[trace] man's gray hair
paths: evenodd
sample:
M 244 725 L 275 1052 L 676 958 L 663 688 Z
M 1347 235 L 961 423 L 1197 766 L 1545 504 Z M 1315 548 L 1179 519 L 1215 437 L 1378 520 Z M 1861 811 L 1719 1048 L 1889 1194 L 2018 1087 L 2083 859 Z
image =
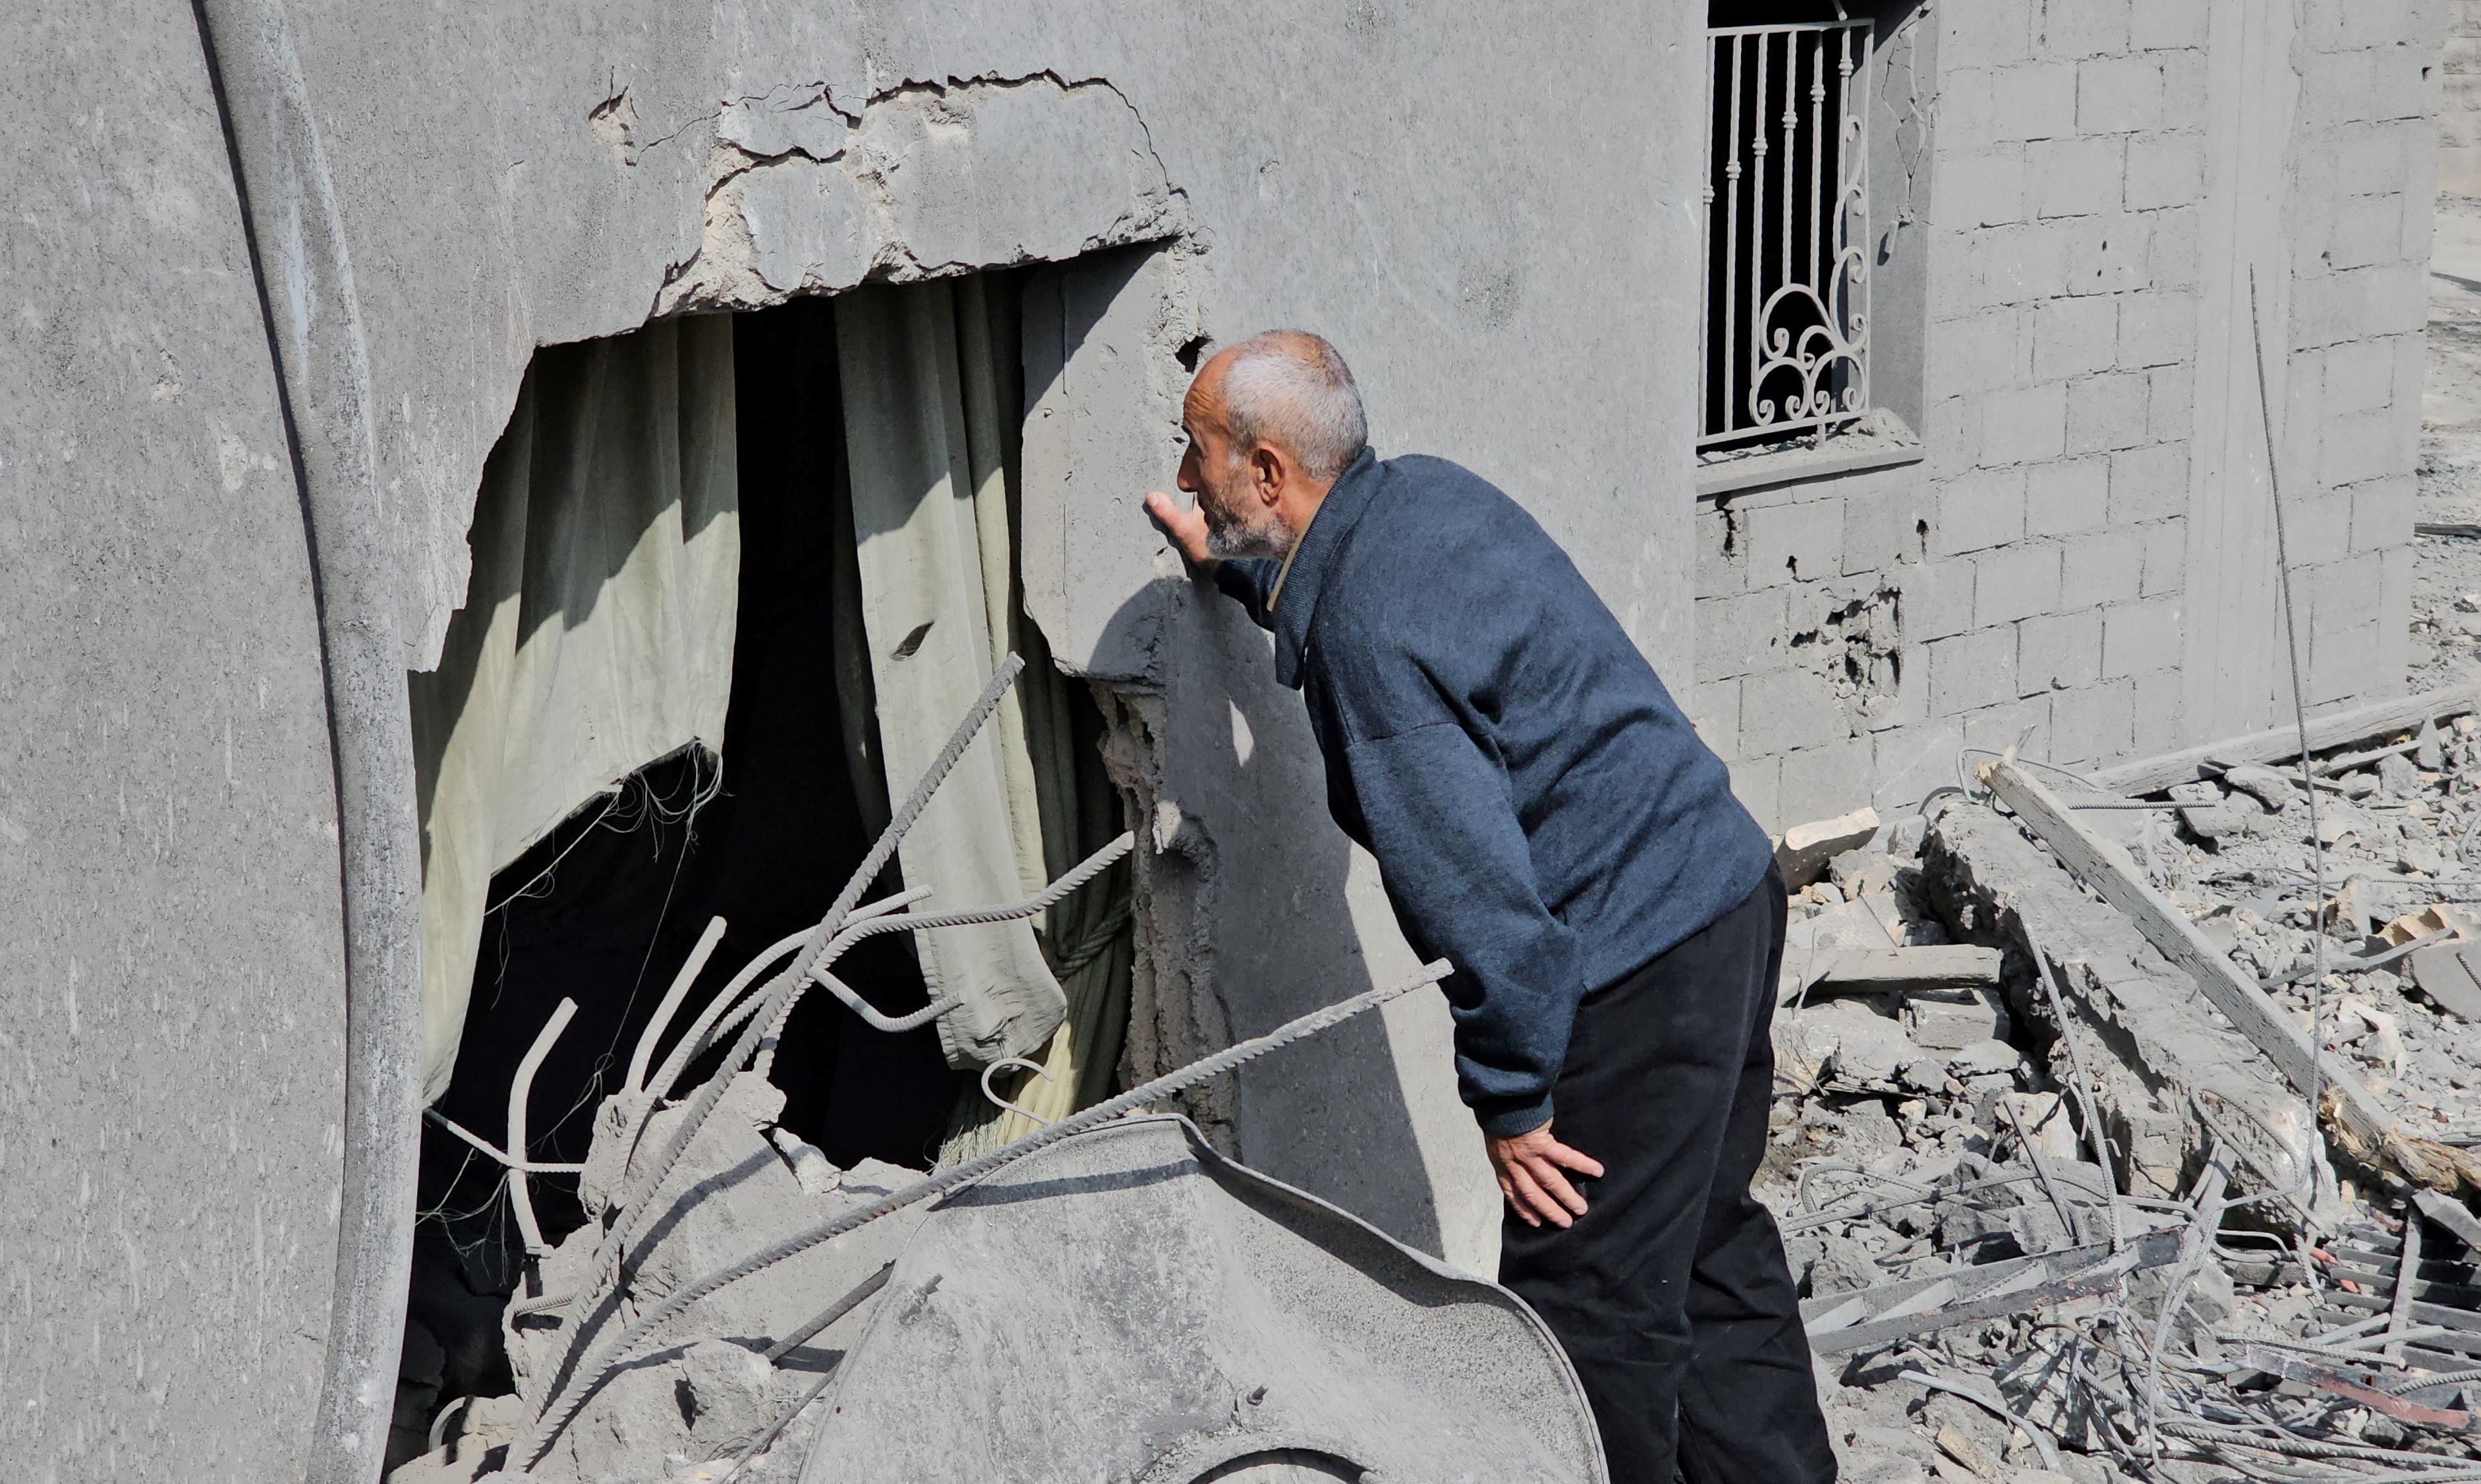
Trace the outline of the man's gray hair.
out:
M 1312 479 L 1333 479 L 1349 466 L 1367 445 L 1367 420 L 1353 377 L 1340 353 L 1321 336 L 1295 328 L 1266 331 L 1238 344 L 1225 371 L 1221 394 L 1224 419 L 1238 454 L 1264 443 L 1289 450 Z

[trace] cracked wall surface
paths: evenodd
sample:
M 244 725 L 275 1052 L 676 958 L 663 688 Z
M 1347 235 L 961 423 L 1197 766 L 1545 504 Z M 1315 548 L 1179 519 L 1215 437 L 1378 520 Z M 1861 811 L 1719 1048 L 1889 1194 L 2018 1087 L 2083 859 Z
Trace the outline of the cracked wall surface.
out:
M 1411 966 L 1371 868 L 1333 829 L 1299 698 L 1274 686 L 1266 638 L 1226 602 L 1188 584 L 1138 512 L 1143 490 L 1173 481 L 1179 394 L 1200 348 L 1279 324 L 1319 328 L 1353 361 L 1380 451 L 1442 454 L 1499 481 L 1562 540 L 1648 654 L 1684 678 L 1689 650 L 1690 502 L 1682 467 L 1646 450 L 1686 446 L 1694 283 L 1693 136 L 1699 31 L 1691 8 L 1555 4 L 1516 35 L 1491 6 L 1292 3 L 1239 16 L 1084 0 L 1034 11 L 985 3 L 786 9 L 737 0 L 690 12 L 646 0 L 417 11 L 302 0 L 285 7 L 328 168 L 368 349 L 377 490 L 400 555 L 399 620 L 410 666 L 429 665 L 466 585 L 465 534 L 480 471 L 535 347 L 620 332 L 656 316 L 755 306 L 875 281 L 1047 262 L 1029 286 L 1028 341 L 1050 335 L 1027 434 L 1025 599 L 1064 666 L 1113 688 L 1158 750 L 1142 808 L 1155 948 L 1132 1054 L 1164 1058 L 1261 1029 Z M 1336 1038 L 1259 1064 L 1197 1110 L 1248 1159 L 1472 1266 L 1491 1263 L 1496 1203 L 1450 1076 L 1444 1004 L 1433 994 Z M 1593 128 L 1503 100 L 1564 95 L 1618 57 L 1634 83 L 1597 95 Z

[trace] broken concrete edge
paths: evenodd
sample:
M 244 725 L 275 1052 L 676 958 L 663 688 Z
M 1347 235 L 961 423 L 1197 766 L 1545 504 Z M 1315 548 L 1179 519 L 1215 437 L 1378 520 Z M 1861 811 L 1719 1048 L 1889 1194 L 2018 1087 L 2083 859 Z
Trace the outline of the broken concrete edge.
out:
M 2405 1131 L 2392 1109 L 2332 1053 L 2318 1051 L 2259 986 L 2201 934 L 2185 917 L 2088 829 L 2041 783 L 2008 760 L 1982 768 L 1982 779 L 2084 884 L 2121 911 L 2156 950 L 2189 975 L 2205 997 L 2275 1065 L 2300 1093 L 2318 1098 L 2320 1118 L 2332 1128 L 2337 1147 L 2361 1164 L 2396 1173 L 2413 1184 L 2461 1195 L 2481 1190 L 2481 1157 Z
M 1789 890 L 1797 891 L 1816 881 L 1836 856 L 1870 844 L 1881 828 L 1880 819 L 1874 808 L 1866 806 L 1838 818 L 1791 825 L 1774 843 L 1775 860 Z
M 2285 1090 L 2280 1075 L 2249 1042 L 2200 1005 L 2188 980 L 2116 911 L 2084 896 L 2067 871 L 1993 810 L 1954 803 L 1936 817 L 1924 844 L 1924 875 L 1933 900 L 1960 937 L 2013 952 L 2018 963 L 2031 963 L 2031 941 L 2040 940 L 2101 1087 L 2092 1088 L 2116 1153 L 2120 1187 L 2164 1199 L 2178 1199 L 2219 1136 L 2263 1183 L 2280 1191 L 2323 1168 L 2307 1105 Z M 2010 995 L 2016 1012 L 2062 1036 L 2047 1002 L 2025 973 Z M 2065 1087 L 2076 1076 L 2063 1040 L 2051 1049 L 2052 1079 Z M 2311 1191 L 2331 1189 L 2331 1175 L 2317 1175 Z M 2291 1208 L 2305 1219 L 2310 1200 Z
M 2287 725 L 2101 768 L 2091 775 L 2096 785 L 2124 794 L 2140 794 L 2205 777 L 2211 763 L 2273 764 L 2300 757 L 2301 729 Z M 2312 752 L 2439 720 L 2481 709 L 2481 681 L 2363 705 L 2308 720 L 2308 749 Z

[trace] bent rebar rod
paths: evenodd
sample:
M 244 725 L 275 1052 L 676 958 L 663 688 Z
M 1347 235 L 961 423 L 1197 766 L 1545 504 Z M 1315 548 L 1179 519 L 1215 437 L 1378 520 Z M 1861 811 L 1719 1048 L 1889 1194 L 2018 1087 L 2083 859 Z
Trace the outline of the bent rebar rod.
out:
M 553 1046 L 578 1009 L 573 999 L 563 998 L 522 1059 L 511 1081 L 508 1107 L 507 1147 L 511 1159 L 506 1177 L 511 1207 L 527 1256 L 539 1260 L 552 1250 L 542 1234 L 532 1206 L 527 1180 L 527 1107 L 535 1076 Z
M 892 1259 L 825 1309 L 770 1345 L 761 1357 L 772 1365 L 836 1322 L 886 1286 L 895 1264 Z
M 622 1087 L 625 1092 L 635 1093 L 642 1089 L 654 1048 L 726 930 L 726 920 L 719 915 L 712 918 L 638 1039 Z
M 1083 1133 L 1415 990 L 1446 978 L 1451 968 L 1446 960 L 1435 960 L 1397 984 L 1373 989 L 1295 1019 L 1260 1037 L 1243 1041 L 1068 1117 L 974 1159 L 933 1173 L 865 1207 L 856 1208 L 681 1287 L 647 1311 L 588 1365 L 578 1365 L 565 1391 L 553 1393 L 530 1431 L 508 1455 L 520 1472 L 530 1470 L 608 1375 L 652 1332 L 691 1304 L 731 1283 L 891 1213 L 967 1184 L 1063 1139 Z
M 1006 657 L 820 921 L 792 967 L 777 976 L 761 994 L 760 1004 L 769 1008 L 808 976 L 828 942 L 840 931 L 863 894 L 894 855 L 899 844 L 991 715 L 1025 665 L 1021 656 L 1011 653 Z M 619 1255 L 643 1233 L 651 1201 L 720 1099 L 726 1086 L 755 1050 L 768 1018 L 763 1012 L 751 1020 L 714 1075 L 692 1101 L 678 1128 L 641 1181 L 616 1200 L 614 1219 L 592 1257 L 589 1281 L 569 1312 L 574 1321 L 569 1344 L 553 1373 L 553 1395 L 557 1395 L 560 1375 L 576 1362 L 585 1321 L 619 1284 Z
M 718 1019 L 738 1005 L 744 990 L 776 962 L 807 941 L 812 929 L 805 928 L 785 937 L 757 954 L 717 995 L 692 1023 L 644 1089 L 653 1103 L 666 1099 L 686 1068 L 748 1013 L 746 1005 L 718 1028 Z M 930 888 L 921 886 L 856 909 L 846 919 L 849 925 L 911 904 L 931 895 Z
M 962 1002 L 956 996 L 945 996 L 920 1010 L 894 1019 L 880 1013 L 826 968 L 865 937 L 893 931 L 986 924 L 1032 917 L 1081 889 L 1135 848 L 1135 832 L 1125 832 L 1035 894 L 1014 902 L 936 915 L 889 914 L 845 927 L 822 953 L 811 976 L 873 1028 L 885 1031 L 911 1030 Z M 774 1054 L 783 1028 L 805 986 L 797 986 L 776 1012 L 754 1064 L 762 1076 L 770 1073 Z
M 521 1167 L 529 1174 L 579 1174 L 585 1169 L 583 1162 L 551 1162 L 512 1159 L 506 1152 L 432 1108 L 424 1108 L 423 1116 L 505 1168 Z

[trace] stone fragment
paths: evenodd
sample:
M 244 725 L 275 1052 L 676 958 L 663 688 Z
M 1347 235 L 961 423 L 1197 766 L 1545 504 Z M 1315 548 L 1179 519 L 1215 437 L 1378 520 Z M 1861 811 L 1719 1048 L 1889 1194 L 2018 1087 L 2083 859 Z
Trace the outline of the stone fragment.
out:
M 1868 903 L 1843 901 L 1789 924 L 1778 986 L 1778 1003 L 1787 1002 L 1832 967 L 1839 950 L 1890 950 L 1896 946 L 1879 915 Z
M 2337 780 L 2338 791 L 2343 797 L 2357 801 L 2377 794 L 2381 788 L 2381 783 L 2374 773 L 2364 770 L 2350 772 Z
M 2419 791 L 2418 770 L 2412 761 L 2399 754 L 2390 754 L 2377 761 L 2376 775 L 2380 792 L 2390 797 L 2408 797 Z
M 1985 992 L 1969 990 L 1958 992 L 1918 992 L 1906 997 L 1903 1013 L 1906 1033 L 1921 1048 L 1936 1051 L 1956 1051 L 2003 1034 L 2004 1017 L 1995 996 Z
M 1867 845 L 1876 835 L 1881 823 L 1874 809 L 1866 806 L 1843 816 L 1791 826 L 1784 834 L 1776 849 L 1776 859 L 1789 889 L 1798 890 L 1818 879 L 1834 857 Z
M 2467 1022 L 2481 1022 L 2481 960 L 2472 946 L 2447 941 L 2415 951 L 2407 961 L 2412 978 L 2432 1002 Z
M 2222 780 L 2232 789 L 2254 797 L 2270 813 L 2281 813 L 2289 807 L 2297 794 L 2292 781 L 2265 767 L 2242 764 L 2226 768 Z
M 1847 898 L 1856 899 L 1890 890 L 1894 882 L 1896 862 L 1884 851 L 1866 846 L 1838 854 L 1827 865 L 1828 877 Z
M 2050 1092 L 2009 1092 L 2001 1098 L 2009 1121 L 2024 1132 L 2034 1152 L 2050 1159 L 2068 1160 L 2077 1157 L 2077 1137 L 2058 1095 Z
M 1921 1058 L 1922 1052 L 1893 1019 L 1876 1014 L 1859 1002 L 1846 1000 L 1776 1018 L 1778 1059 L 1795 1066 L 1805 1063 L 1817 1067 L 1819 1079 L 1867 1085 L 1893 1085 L 1902 1068 Z
M 1943 1060 L 1933 1056 L 1923 1056 L 1902 1067 L 1898 1080 L 1904 1087 L 1925 1093 L 1937 1093 L 1945 1091 L 1949 1080 L 1948 1068 Z

